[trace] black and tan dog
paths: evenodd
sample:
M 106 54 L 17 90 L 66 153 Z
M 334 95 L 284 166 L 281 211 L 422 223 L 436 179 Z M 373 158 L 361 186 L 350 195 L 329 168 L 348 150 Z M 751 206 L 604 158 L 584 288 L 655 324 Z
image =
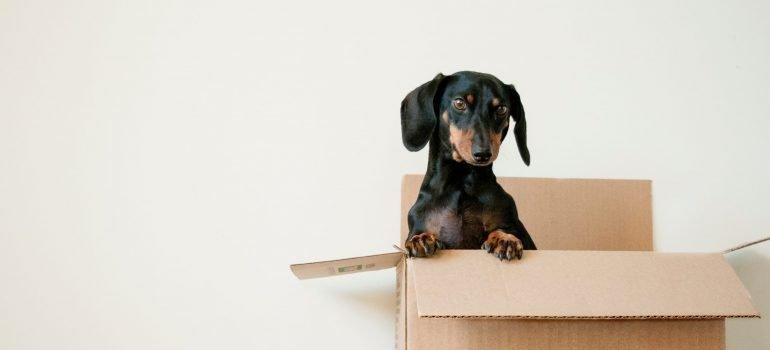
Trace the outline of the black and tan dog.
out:
M 410 256 L 425 257 L 433 255 L 440 249 L 484 249 L 502 260 L 521 259 L 523 249 L 534 250 L 535 245 L 519 218 L 514 200 L 497 182 L 492 167 L 509 127 L 511 117 L 515 123 L 513 131 L 520 155 L 528 166 L 531 159 L 526 142 L 526 122 L 523 108 L 519 95 L 513 86 L 504 84 L 492 75 L 465 71 L 446 76 L 439 74 L 432 80 L 420 86 L 406 96 L 401 105 L 401 122 L 403 143 L 409 151 L 419 151 L 429 142 L 429 162 L 417 201 L 408 213 L 409 234 L 404 246 Z

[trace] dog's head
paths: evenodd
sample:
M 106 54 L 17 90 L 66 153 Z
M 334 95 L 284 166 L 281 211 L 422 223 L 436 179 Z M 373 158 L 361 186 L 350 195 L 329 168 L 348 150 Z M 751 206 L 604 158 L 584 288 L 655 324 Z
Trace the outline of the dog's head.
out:
M 523 107 L 519 95 L 513 86 L 504 84 L 492 75 L 465 71 L 446 76 L 439 73 L 434 79 L 423 84 L 408 94 L 401 104 L 401 122 L 403 143 L 409 151 L 417 151 L 423 148 L 432 137 L 439 137 L 443 148 L 448 152 L 455 161 L 462 162 L 477 166 L 489 165 L 496 159 L 500 146 L 506 135 L 511 117 L 515 123 L 514 133 L 519 152 L 525 164 L 529 165 L 530 157 L 526 142 L 526 122 Z

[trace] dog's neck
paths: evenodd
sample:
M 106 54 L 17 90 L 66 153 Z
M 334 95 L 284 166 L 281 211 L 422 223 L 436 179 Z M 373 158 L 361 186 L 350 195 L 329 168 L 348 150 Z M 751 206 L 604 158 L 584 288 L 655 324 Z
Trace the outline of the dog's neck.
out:
M 490 183 L 490 181 L 478 181 L 481 180 L 491 180 L 492 183 L 496 183 L 496 179 L 492 169 L 492 165 L 482 166 L 474 166 L 464 162 L 455 161 L 452 157 L 452 152 L 451 148 L 443 144 L 438 137 L 434 137 L 430 140 L 429 147 L 429 159 L 425 177 L 422 186 L 422 190 L 428 190 L 435 193 L 440 193 L 452 189 L 463 189 L 467 191 L 471 190 L 479 182 Z

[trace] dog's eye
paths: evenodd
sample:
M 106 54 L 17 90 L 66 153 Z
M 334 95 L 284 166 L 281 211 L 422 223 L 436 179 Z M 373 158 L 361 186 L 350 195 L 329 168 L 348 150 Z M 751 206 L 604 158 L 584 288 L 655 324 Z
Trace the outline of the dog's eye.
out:
M 498 106 L 495 112 L 498 117 L 504 117 L 508 116 L 508 108 L 505 106 Z
M 467 104 L 466 103 L 463 99 L 459 98 L 458 98 L 454 100 L 453 101 L 453 105 L 456 109 L 461 111 L 466 109 L 467 108 Z

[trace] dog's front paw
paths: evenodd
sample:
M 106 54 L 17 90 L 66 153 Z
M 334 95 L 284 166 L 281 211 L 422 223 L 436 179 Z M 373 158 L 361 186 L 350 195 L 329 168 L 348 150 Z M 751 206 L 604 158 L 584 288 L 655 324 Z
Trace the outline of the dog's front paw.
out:
M 501 260 L 521 259 L 523 252 L 523 243 L 517 237 L 512 234 L 507 233 L 501 230 L 495 230 L 489 234 L 487 239 L 483 244 L 481 248 L 492 254 Z
M 405 241 L 405 249 L 409 257 L 428 257 L 434 255 L 438 250 L 443 248 L 443 244 L 438 240 L 438 236 L 432 233 L 424 232 L 426 233 L 416 234 Z

